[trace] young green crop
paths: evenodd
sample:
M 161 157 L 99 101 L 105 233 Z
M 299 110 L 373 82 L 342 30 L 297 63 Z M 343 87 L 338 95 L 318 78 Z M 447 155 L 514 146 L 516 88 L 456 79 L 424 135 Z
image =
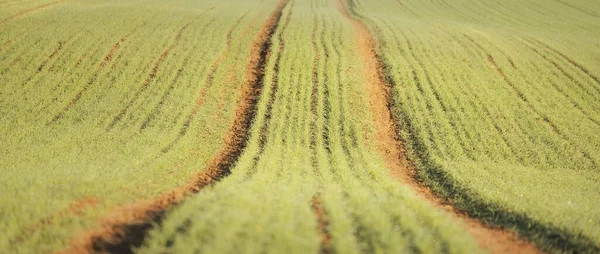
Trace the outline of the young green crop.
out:
M 421 177 L 438 192 L 450 199 L 458 206 L 487 221 L 516 229 L 548 250 L 594 252 L 600 249 L 600 211 L 600 175 L 598 169 L 600 158 L 600 96 L 600 46 L 597 39 L 599 34 L 598 3 L 589 1 L 443 1 L 438 3 L 423 1 L 357 1 L 348 1 L 356 16 L 366 22 L 378 37 L 379 51 L 386 65 L 386 72 L 395 86 L 395 106 L 415 160 L 420 163 Z
M 239 89 L 242 85 L 253 38 L 269 13 L 252 2 L 222 1 L 181 2 L 147 1 L 64 1 L 50 6 L 33 10 L 0 25 L 0 106 L 1 156 L 0 201 L 0 251 L 10 253 L 42 253 L 58 251 L 67 247 L 71 238 L 84 231 L 95 229 L 99 219 L 117 207 L 155 196 L 187 183 L 192 174 L 199 172 L 222 146 L 223 137 L 231 123 Z M 19 6 L 0 2 L 1 17 L 26 11 L 46 3 L 41 1 L 29 1 Z
M 249 143 L 230 175 L 209 188 L 205 188 L 168 214 L 162 225 L 151 233 L 140 253 L 170 252 L 175 253 L 257 253 L 316 253 L 321 251 L 345 253 L 401 253 L 414 251 L 430 253 L 436 252 L 463 253 L 480 251 L 472 238 L 443 213 L 418 197 L 413 191 L 397 182 L 391 177 L 373 143 L 374 133 L 368 103 L 359 55 L 355 49 L 353 25 L 340 14 L 333 1 L 290 1 L 285 9 L 272 40 L 262 94 Z M 316 203 L 325 213 L 318 216 L 317 209 Z
M 53 252 L 65 249 L 74 235 L 97 228 L 100 219 L 121 206 L 154 197 L 186 183 L 191 175 L 201 171 L 223 146 L 223 139 L 232 122 L 240 88 L 244 85 L 254 41 L 277 1 L 98 1 L 7 1 L 0 1 L 0 132 L 0 196 L 0 250 L 11 253 Z M 386 81 L 392 85 L 395 113 L 420 177 L 440 194 L 475 217 L 516 230 L 548 250 L 591 252 L 600 250 L 600 175 L 597 170 L 600 158 L 600 52 L 599 3 L 589 0 L 564 1 L 470 0 L 436 1 L 412 0 L 346 0 L 344 5 L 352 16 L 368 26 L 377 40 L 377 54 L 385 65 Z M 391 177 L 376 147 L 376 136 L 363 67 L 351 22 L 338 11 L 333 0 L 289 0 L 272 38 L 260 99 L 251 128 L 250 140 L 228 178 L 204 189 L 167 214 L 161 226 L 152 231 L 138 252 L 263 252 L 388 253 L 427 252 L 473 253 L 481 251 L 472 238 L 453 220 Z

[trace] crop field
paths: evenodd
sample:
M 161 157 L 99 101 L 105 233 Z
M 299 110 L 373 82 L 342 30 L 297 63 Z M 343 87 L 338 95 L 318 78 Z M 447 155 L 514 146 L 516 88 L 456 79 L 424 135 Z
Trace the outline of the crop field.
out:
M 600 2 L 590 0 L 103 0 L 0 0 L 0 209 L 0 253 L 538 253 L 600 253 Z

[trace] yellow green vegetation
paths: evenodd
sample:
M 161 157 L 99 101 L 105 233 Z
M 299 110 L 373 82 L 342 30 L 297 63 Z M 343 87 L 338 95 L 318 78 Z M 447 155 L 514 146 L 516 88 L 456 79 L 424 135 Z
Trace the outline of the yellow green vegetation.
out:
M 160 1 L 66 1 L 30 12 L 0 25 L 0 127 L 1 133 L 0 160 L 0 215 L 0 251 L 7 253 L 29 253 L 50 252 L 66 248 L 73 235 L 96 227 L 97 219 L 116 207 L 158 195 L 187 182 L 192 174 L 201 171 L 222 145 L 223 137 L 232 120 L 239 88 L 242 84 L 253 38 L 270 12 L 250 3 L 231 1 L 198 1 L 175 3 Z M 0 11 L 2 18 L 46 3 L 41 1 L 20 5 L 3 1 Z
M 375 54 L 383 64 L 384 81 L 390 88 L 392 99 L 389 109 L 417 172 L 417 178 L 457 208 L 488 223 L 512 229 L 545 250 L 559 252 L 600 252 L 600 42 L 600 3 L 592 0 L 451 0 L 288 0 L 125 1 L 109 0 L 22 1 L 0 0 L 0 173 L 0 253 L 45 253 L 69 249 L 72 239 L 98 228 L 109 213 L 188 184 L 192 176 L 206 168 L 235 134 L 241 95 L 253 76 L 258 81 L 256 104 L 249 107 L 248 137 L 237 137 L 241 155 L 228 157 L 234 165 L 223 170 L 225 176 L 164 213 L 159 224 L 143 236 L 143 244 L 132 249 L 141 253 L 412 253 L 475 253 L 484 252 L 463 224 L 390 174 L 389 156 L 383 157 L 370 75 L 375 67 L 364 62 L 365 47 L 357 43 L 357 23 L 364 24 L 374 37 Z M 266 32 L 265 45 L 256 45 L 256 38 Z M 269 19 L 275 22 L 272 30 L 264 31 Z M 257 47 L 263 62 L 254 60 Z
M 251 139 L 231 174 L 213 186 L 202 190 L 171 212 L 161 226 L 150 234 L 140 252 L 204 253 L 315 253 L 319 252 L 360 253 L 379 253 L 434 252 L 467 253 L 477 251 L 477 244 L 448 217 L 415 195 L 413 191 L 399 183 L 390 176 L 373 144 L 374 133 L 367 95 L 362 65 L 355 45 L 352 25 L 338 10 L 334 1 L 291 1 L 287 4 L 273 37 L 264 82 L 264 87 L 251 133 Z
M 422 179 L 461 208 L 489 222 L 513 228 L 546 248 L 567 251 L 597 252 L 600 247 L 600 173 L 599 169 L 600 155 L 600 46 L 599 3 L 590 1 L 441 1 L 437 3 L 422 1 L 383 1 L 349 1 L 355 15 L 369 25 L 379 40 L 379 52 L 384 60 L 389 81 L 394 84 L 395 108 L 405 132 L 404 136 L 412 149 L 414 160 L 418 162 Z

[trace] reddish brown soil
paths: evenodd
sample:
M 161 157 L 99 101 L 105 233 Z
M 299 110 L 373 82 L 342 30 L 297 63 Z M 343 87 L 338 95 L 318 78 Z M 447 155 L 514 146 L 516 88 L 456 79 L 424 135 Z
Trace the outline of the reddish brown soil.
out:
M 270 50 L 270 39 L 279 21 L 283 8 L 287 5 L 288 0 L 280 0 L 275 9 L 256 37 L 252 45 L 251 53 L 246 70 L 246 79 L 241 91 L 233 123 L 225 139 L 225 146 L 213 159 L 206 168 L 194 176 L 190 182 L 184 186 L 172 190 L 154 199 L 140 200 L 133 204 L 113 210 L 108 216 L 101 219 L 98 227 L 92 231 L 80 233 L 73 241 L 70 248 L 62 253 L 90 253 L 94 252 L 125 253 L 131 253 L 131 245 L 140 245 L 143 241 L 145 235 L 152 227 L 152 222 L 161 220 L 168 209 L 181 202 L 187 194 L 193 193 L 229 174 L 229 170 L 241 153 L 249 137 L 250 124 L 254 117 L 254 113 L 262 87 L 262 80 L 264 76 L 264 70 Z
M 100 69 L 104 68 L 107 64 L 111 62 L 112 59 L 120 47 L 122 43 L 124 43 L 127 39 L 129 35 L 125 35 L 127 36 L 122 37 L 118 42 L 113 45 L 108 53 L 103 57 L 103 61 L 99 64 L 98 69 Z
M 328 227 L 329 223 L 326 212 L 322 205 L 322 202 L 320 197 L 320 193 L 317 193 L 314 197 L 312 201 L 312 209 L 317 219 L 319 236 L 321 236 L 321 248 L 320 253 L 323 254 L 333 253 L 332 248 L 331 240 L 332 238 L 329 232 Z
M 6 18 L 0 21 L 0 25 L 5 23 L 13 19 L 20 17 L 24 15 L 35 11 L 38 10 L 60 3 L 62 1 L 57 1 L 53 2 L 42 5 L 29 9 L 25 10 Z
M 494 253 L 541 253 L 533 244 L 520 239 L 516 233 L 498 228 L 493 228 L 456 210 L 435 194 L 426 186 L 417 181 L 415 168 L 407 159 L 403 141 L 398 134 L 398 121 L 392 111 L 392 94 L 390 85 L 386 83 L 383 66 L 375 51 L 375 40 L 366 26 L 360 21 L 352 17 L 341 0 L 335 0 L 339 10 L 354 27 L 356 44 L 364 66 L 364 72 L 371 110 L 373 112 L 377 138 L 377 147 L 393 177 L 415 190 L 420 196 L 444 211 L 461 224 L 466 231 L 472 234 L 482 247 Z

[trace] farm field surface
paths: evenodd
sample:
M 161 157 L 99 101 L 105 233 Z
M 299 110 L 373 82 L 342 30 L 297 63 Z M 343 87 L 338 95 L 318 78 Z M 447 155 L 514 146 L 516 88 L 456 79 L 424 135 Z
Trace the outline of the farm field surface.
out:
M 0 185 L 0 253 L 518 253 L 600 253 L 600 2 L 590 0 L 450 0 L 193 0 L 171 1 L 147 0 L 82 0 L 44 1 L 0 0 Z

